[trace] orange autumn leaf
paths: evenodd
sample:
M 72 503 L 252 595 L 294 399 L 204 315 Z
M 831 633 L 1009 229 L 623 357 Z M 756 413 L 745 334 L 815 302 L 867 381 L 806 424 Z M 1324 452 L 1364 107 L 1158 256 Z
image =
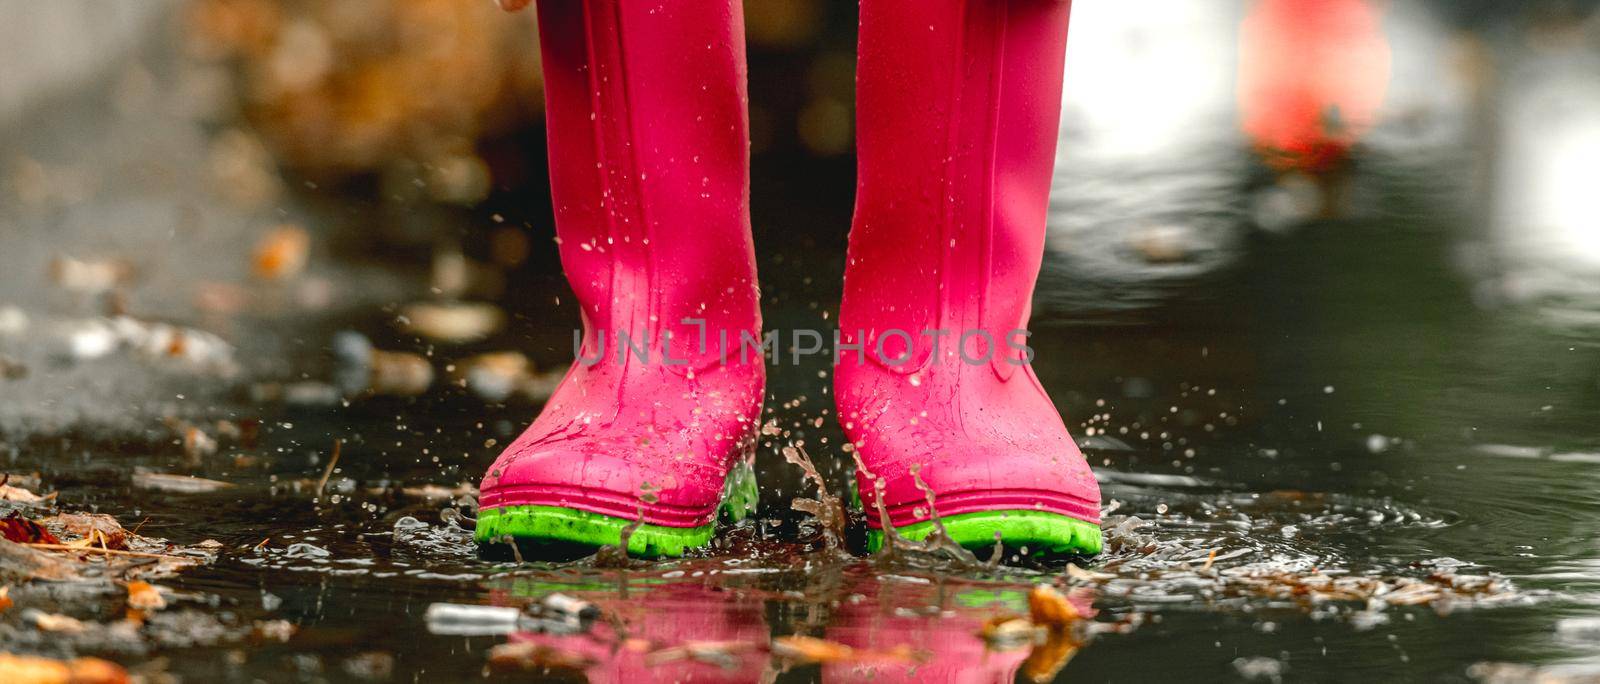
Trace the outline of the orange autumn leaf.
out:
M 160 592 L 155 586 L 143 581 L 134 581 L 127 584 L 128 597 L 127 602 L 129 608 L 142 611 L 158 610 L 165 607 L 166 603 Z
M 1029 610 L 1032 620 L 1035 624 L 1051 627 L 1062 626 L 1078 620 L 1084 617 L 1077 607 L 1070 602 L 1067 597 L 1049 585 L 1039 584 L 1031 591 L 1028 597 Z
M 1041 643 L 1036 644 L 1020 669 L 1023 677 L 1029 681 L 1041 684 L 1054 681 L 1057 675 L 1078 651 L 1082 645 L 1072 634 L 1069 629 L 1048 630 L 1046 639 Z
M 790 635 L 773 638 L 771 649 L 773 655 L 792 661 L 804 663 L 887 662 L 914 662 L 916 658 L 909 645 L 901 645 L 885 651 L 874 651 L 854 648 L 840 643 L 802 635 Z
M 266 280 L 284 280 L 299 274 L 306 265 L 310 248 L 310 237 L 304 228 L 290 224 L 283 224 L 266 233 L 256 244 L 253 254 L 253 272 L 259 278 Z
M 126 671 L 115 663 L 95 658 L 80 658 L 69 661 L 62 661 L 47 658 L 0 653 L 0 680 L 12 684 L 125 684 L 130 681 Z

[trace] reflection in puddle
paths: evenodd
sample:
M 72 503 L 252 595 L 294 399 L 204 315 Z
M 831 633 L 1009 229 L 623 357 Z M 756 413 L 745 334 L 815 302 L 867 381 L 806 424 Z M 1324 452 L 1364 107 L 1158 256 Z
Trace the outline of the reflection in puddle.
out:
M 595 606 L 598 617 L 579 632 L 562 628 L 517 632 L 499 652 L 498 668 L 581 668 L 591 681 L 621 681 L 637 678 L 707 681 L 750 681 L 752 673 L 819 667 L 826 681 L 1011 681 L 1021 667 L 1036 681 L 1048 681 L 1077 649 L 1102 632 L 1127 630 L 1130 622 L 1102 615 L 1091 620 L 1090 592 L 1078 589 L 1068 597 L 1029 584 L 1050 578 L 1028 574 L 976 578 L 888 571 L 860 558 L 829 554 L 765 573 L 726 572 L 724 561 L 711 559 L 678 563 L 673 571 L 595 572 L 578 577 L 548 572 L 508 572 L 486 580 L 496 605 L 516 606 L 536 615 L 543 613 L 553 597 Z
M 1502 578 L 1470 572 L 1473 564 L 1450 558 L 1383 560 L 1364 552 L 1369 537 L 1446 528 L 1458 515 L 1381 499 L 1294 491 L 1240 492 L 1197 477 L 1165 482 L 1108 471 L 1107 553 L 1087 564 L 1032 567 L 995 566 L 914 550 L 863 558 L 827 548 L 819 539 L 784 539 L 747 522 L 726 532 L 707 557 L 617 565 L 602 555 L 568 563 L 486 563 L 477 560 L 469 531 L 453 523 L 428 523 L 404 516 L 389 529 L 360 534 L 365 543 L 317 545 L 336 530 L 311 528 L 295 543 L 245 552 L 239 562 L 266 569 L 326 575 L 401 578 L 473 592 L 478 601 L 432 604 L 425 619 L 432 634 L 495 639 L 485 662 L 496 672 L 582 675 L 590 680 L 751 681 L 751 673 L 814 672 L 828 681 L 1010 681 L 1017 676 L 1047 682 L 1073 655 L 1102 636 L 1135 631 L 1151 611 L 1288 611 L 1368 629 L 1387 623 L 1393 611 L 1421 605 L 1442 612 L 1488 604 L 1524 603 L 1531 599 Z M 1064 598 L 1039 606 L 1040 586 Z
M 1600 148 L 1600 51 L 1582 37 L 1585 26 L 1576 16 L 1529 29 L 1522 38 L 1532 48 L 1500 78 L 1501 92 L 1497 93 L 1497 128 L 1491 217 L 1493 242 L 1504 273 L 1494 290 L 1480 295 L 1498 295 L 1514 302 L 1580 299 L 1591 304 L 1600 298 L 1600 201 L 1594 191 L 1593 170 Z M 1590 34 L 1600 14 L 1588 22 Z

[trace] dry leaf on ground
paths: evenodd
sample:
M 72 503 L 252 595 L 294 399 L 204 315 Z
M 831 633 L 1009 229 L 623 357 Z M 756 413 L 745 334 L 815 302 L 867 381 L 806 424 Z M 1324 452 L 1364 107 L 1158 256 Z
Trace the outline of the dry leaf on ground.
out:
M 253 633 L 259 639 L 272 641 L 287 642 L 297 630 L 296 625 L 285 620 L 269 620 L 265 621 L 257 621 L 253 627 Z
M 128 599 L 127 601 L 129 608 L 142 611 L 158 610 L 166 607 L 166 603 L 160 591 L 155 586 L 143 581 L 134 581 L 127 584 Z
M 65 559 L 58 555 L 4 539 L 0 539 L 0 581 L 22 582 L 34 580 L 67 581 L 81 579 L 78 570 L 78 564 Z
M 62 661 L 47 658 L 0 653 L 0 680 L 12 684 L 124 684 L 130 681 L 127 673 L 120 665 L 96 658 L 80 658 L 69 661 Z
M 14 511 L 0 521 L 0 535 L 9 541 L 25 544 L 45 543 L 50 544 L 60 544 L 60 540 L 39 524 Z
M 48 495 L 42 496 L 21 487 L 7 484 L 0 484 L 0 501 L 28 504 L 44 504 L 54 499 L 56 495 L 52 493 Z
M 129 534 L 116 519 L 109 515 L 101 514 L 63 513 L 49 518 L 41 519 L 39 523 L 49 528 L 58 530 L 64 535 L 76 536 L 78 539 L 61 543 L 71 546 L 113 549 L 127 549 Z
M 1087 617 L 1082 610 L 1065 596 L 1049 585 L 1039 584 L 1031 591 L 1028 597 L 1029 610 L 1032 620 L 1035 624 L 1053 628 L 1063 626 Z
M 77 633 L 85 630 L 86 626 L 81 620 L 64 615 L 34 611 L 29 616 L 36 627 L 43 631 L 52 632 Z
M 516 641 L 496 645 L 490 651 L 488 659 L 490 668 L 499 671 L 547 671 L 553 669 L 582 670 L 596 663 L 587 656 L 555 648 L 549 645 L 526 641 Z
M 901 645 L 891 649 L 881 651 L 858 649 L 840 643 L 802 635 L 791 635 L 774 638 L 771 645 L 773 655 L 782 659 L 799 663 L 892 662 L 912 663 L 918 660 L 910 645 Z

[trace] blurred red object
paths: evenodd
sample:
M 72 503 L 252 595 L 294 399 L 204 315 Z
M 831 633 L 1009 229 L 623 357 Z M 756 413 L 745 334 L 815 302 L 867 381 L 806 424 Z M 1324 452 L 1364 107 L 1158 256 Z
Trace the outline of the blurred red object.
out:
M 1368 0 L 1259 0 L 1242 23 L 1238 93 L 1242 127 L 1269 164 L 1283 170 L 1293 169 L 1315 173 L 1327 171 L 1345 161 L 1352 145 L 1374 125 L 1390 81 L 1391 49 L 1381 29 L 1379 10 Z

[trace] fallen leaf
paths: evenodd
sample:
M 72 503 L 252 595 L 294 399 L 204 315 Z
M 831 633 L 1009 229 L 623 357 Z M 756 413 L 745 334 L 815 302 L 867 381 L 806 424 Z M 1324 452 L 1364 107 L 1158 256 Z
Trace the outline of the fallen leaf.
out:
M 13 605 L 13 601 L 9 597 L 10 585 L 0 587 L 0 612 L 3 612 L 7 610 Z
M 1116 575 L 1107 573 L 1090 571 L 1073 564 L 1068 563 L 1066 573 L 1069 578 L 1080 581 L 1097 583 L 1107 581 L 1114 579 Z
M 345 659 L 342 665 L 343 672 L 357 680 L 376 681 L 389 681 L 393 676 L 395 664 L 395 656 L 391 653 L 380 651 L 371 651 L 357 654 Z
M 1064 595 L 1049 585 L 1039 584 L 1028 595 L 1031 623 L 1043 628 L 1043 639 L 1036 639 L 1032 648 L 1020 671 L 1029 681 L 1042 683 L 1053 681 L 1056 675 L 1084 644 L 1079 632 L 1073 628 L 1081 621 L 1093 616 L 1094 612 L 1088 604 L 1088 589 L 1074 590 L 1073 596 Z
M 24 488 L 0 483 L 0 501 L 29 504 L 41 504 L 55 498 L 55 494 L 41 496 Z
M 791 635 L 774 638 L 771 645 L 773 655 L 783 659 L 799 663 L 892 662 L 916 662 L 911 646 L 903 645 L 884 651 L 874 651 L 854 648 L 840 643 L 802 635 Z
M 516 641 L 495 645 L 489 652 L 488 661 L 490 668 L 501 671 L 537 671 L 546 672 L 552 669 L 584 670 L 597 662 L 587 656 L 559 649 L 545 644 L 526 641 Z
M 26 581 L 38 579 L 56 581 L 68 581 L 81 579 L 78 570 L 78 564 L 65 559 L 59 555 L 7 540 L 0 540 L 0 579 L 7 581 Z
M 1054 681 L 1056 676 L 1065 665 L 1078 651 L 1082 644 L 1069 629 L 1057 628 L 1048 630 L 1045 641 L 1036 644 L 1021 667 L 1021 673 L 1030 681 L 1040 684 Z
M 15 511 L 0 521 L 0 532 L 6 540 L 19 543 L 29 544 L 36 543 L 59 544 L 60 540 L 39 524 L 30 520 Z
M 187 426 L 181 432 L 182 447 L 188 463 L 197 465 L 203 462 L 204 457 L 214 454 L 218 449 L 218 442 L 197 427 Z
M 1069 601 L 1067 597 L 1049 585 L 1039 584 L 1028 595 L 1028 602 L 1031 619 L 1036 624 L 1048 627 L 1057 627 L 1069 624 L 1085 617 L 1074 604 Z
M 40 524 L 61 530 L 63 534 L 78 536 L 79 539 L 61 543 L 76 547 L 90 547 L 110 549 L 127 549 L 129 534 L 116 519 L 109 515 L 101 514 L 64 513 L 40 520 Z
M 128 583 L 126 587 L 128 594 L 127 605 L 133 609 L 143 611 L 159 610 L 166 607 L 166 603 L 160 591 L 155 586 L 143 581 L 134 581 Z
M 105 537 L 99 531 L 91 531 L 89 535 L 80 539 L 62 542 L 64 546 L 87 549 L 92 548 L 97 549 L 110 548 Z
M 257 621 L 254 625 L 254 632 L 257 637 L 263 640 L 272 640 L 282 642 L 287 642 L 297 630 L 296 626 L 286 620 L 270 620 L 266 621 Z
M 43 631 L 52 632 L 75 633 L 82 632 L 86 627 L 84 623 L 70 616 L 41 612 L 32 612 L 31 617 L 35 627 Z
M 0 680 L 12 684 L 124 684 L 130 681 L 127 673 L 120 665 L 96 658 L 80 658 L 69 661 L 62 661 L 47 658 L 0 653 Z

